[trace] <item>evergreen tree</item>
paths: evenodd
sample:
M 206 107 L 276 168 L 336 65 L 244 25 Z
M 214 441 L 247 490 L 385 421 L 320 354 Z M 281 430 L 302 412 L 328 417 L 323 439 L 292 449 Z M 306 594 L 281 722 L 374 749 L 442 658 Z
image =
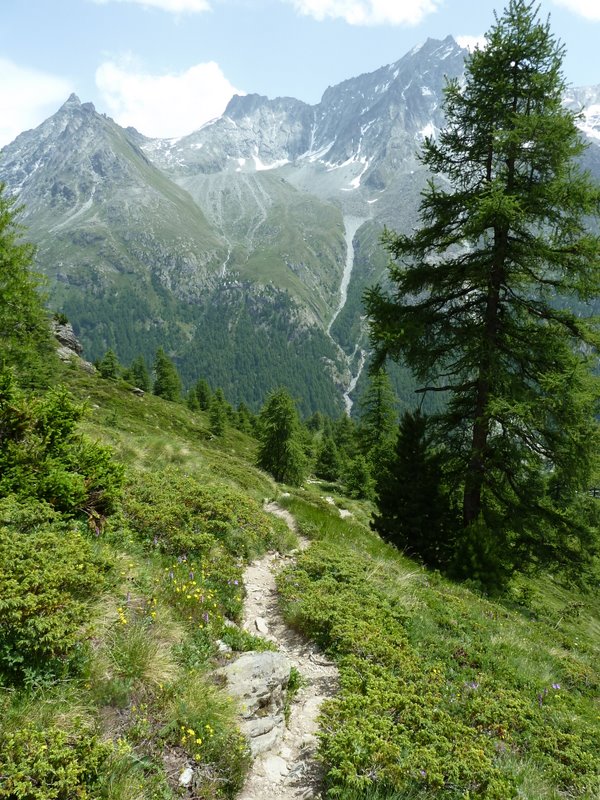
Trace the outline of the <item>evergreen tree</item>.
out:
M 216 393 L 211 402 L 209 413 L 210 430 L 213 435 L 218 437 L 223 436 L 226 430 L 228 417 L 227 416 L 225 404 L 220 399 Z
M 145 359 L 140 355 L 133 360 L 130 367 L 131 379 L 135 386 L 146 392 L 150 390 L 150 378 Z
M 370 375 L 368 388 L 360 402 L 361 415 L 358 434 L 362 452 L 376 465 L 389 455 L 392 449 L 397 427 L 396 400 L 388 375 L 382 368 Z
M 164 399 L 176 402 L 180 400 L 182 387 L 180 378 L 176 368 L 172 361 L 166 355 L 162 347 L 159 347 L 156 353 L 154 364 L 155 381 L 154 382 L 153 393 L 158 396 Z
M 335 442 L 331 436 L 325 436 L 322 440 L 314 470 L 316 476 L 328 481 L 337 481 L 340 477 L 342 470 L 342 462 Z
M 427 434 L 427 418 L 418 412 L 404 412 L 400 424 L 394 452 L 387 463 L 381 466 L 376 479 L 377 511 L 371 525 L 383 538 L 409 554 L 418 556 L 430 566 L 447 566 L 451 556 L 453 535 L 456 524 L 452 517 L 449 498 L 443 487 L 441 453 L 431 450 Z
M 36 248 L 22 240 L 23 228 L 15 221 L 19 210 L 13 198 L 4 196 L 4 184 L 0 184 L 0 343 L 0 367 L 13 367 L 20 383 L 26 386 L 40 386 L 47 385 L 57 365 L 57 358 L 48 318 L 37 290 L 40 282 L 39 277 L 31 271 Z
M 377 286 L 364 295 L 379 363 L 388 357 L 404 360 L 421 383 L 420 391 L 447 391 L 448 407 L 438 415 L 437 434 L 453 455 L 452 476 L 461 490 L 465 547 L 486 528 L 490 534 L 486 561 L 502 560 L 509 571 L 546 562 L 556 554 L 545 548 L 548 527 L 563 530 L 563 540 L 578 534 L 546 490 L 549 472 L 565 475 L 572 494 L 586 489 L 598 444 L 598 429 L 594 417 L 599 393 L 588 372 L 598 340 L 593 323 L 554 303 L 556 294 L 585 301 L 599 294 L 600 238 L 588 231 L 588 219 L 599 213 L 600 195 L 574 161 L 584 150 L 572 114 L 561 105 L 565 86 L 561 71 L 563 51 L 531 2 L 512 0 L 487 34 L 486 49 L 476 50 L 467 62 L 465 82 L 449 81 L 445 101 L 446 127 L 436 140 L 426 139 L 422 162 L 436 174 L 444 175 L 444 184 L 431 180 L 421 203 L 422 228 L 412 235 L 384 234 L 384 240 L 393 260 L 389 271 L 394 290 L 390 296 Z
M 249 410 L 245 403 L 241 402 L 238 406 L 236 414 L 235 425 L 237 429 L 249 435 L 253 435 L 255 430 L 256 420 L 255 416 Z
M 352 459 L 358 454 L 358 438 L 355 424 L 353 420 L 348 414 L 344 413 L 336 421 L 333 427 L 332 435 L 338 449 L 340 456 L 344 460 Z
M 108 349 L 101 360 L 98 362 L 97 367 L 102 378 L 116 380 L 119 376 L 121 369 L 116 353 L 112 349 Z
M 195 384 L 194 388 L 198 401 L 200 409 L 207 412 L 209 410 L 212 398 L 212 392 L 208 383 L 205 379 L 201 378 Z
M 301 428 L 295 403 L 286 390 L 282 388 L 272 392 L 261 410 L 259 420 L 259 440 L 258 465 L 272 474 L 276 481 L 299 485 L 303 480 L 306 469 L 306 458 L 301 443 Z
M 200 407 L 197 396 L 194 390 L 192 388 L 186 395 L 185 399 L 188 409 L 194 412 L 200 410 Z
M 222 388 L 218 387 L 215 391 L 213 401 L 220 405 L 222 408 L 226 419 L 231 423 L 235 422 L 235 412 L 233 408 L 230 403 L 226 400 L 224 392 Z M 211 401 L 211 408 L 215 404 Z
M 373 500 L 375 492 L 375 481 L 372 475 L 371 467 L 364 455 L 359 454 L 349 462 L 346 469 L 345 480 L 346 491 L 350 497 L 361 499 L 366 499 Z
M 325 419 L 322 413 L 316 410 L 306 421 L 306 426 L 309 431 L 314 432 L 323 431 L 325 424 Z

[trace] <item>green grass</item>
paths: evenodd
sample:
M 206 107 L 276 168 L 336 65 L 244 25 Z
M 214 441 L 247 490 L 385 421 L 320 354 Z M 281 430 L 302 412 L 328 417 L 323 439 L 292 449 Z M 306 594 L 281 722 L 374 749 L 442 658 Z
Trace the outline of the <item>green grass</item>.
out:
M 241 618 L 243 565 L 269 548 L 288 549 L 295 541 L 283 523 L 262 511 L 263 499 L 277 495 L 275 482 L 254 467 L 256 441 L 229 427 L 223 438 L 211 438 L 207 416 L 148 395 L 137 398 L 126 383 L 105 381 L 68 366 L 61 377 L 78 399 L 87 399 L 89 414 L 83 425 L 88 435 L 112 446 L 127 470 L 120 509 L 95 531 L 80 522 L 57 522 L 46 508 L 16 508 L 2 516 L 8 542 L 50 542 L 80 548 L 59 566 L 68 572 L 62 607 L 70 610 L 67 632 L 47 669 L 33 669 L 19 686 L 7 679 L 0 693 L 0 774 L 11 776 L 10 800 L 80 797 L 91 800 L 172 800 L 178 796 L 177 778 L 187 763 L 195 764 L 195 795 L 211 800 L 236 796 L 248 765 L 248 753 L 235 725 L 233 707 L 210 682 L 210 672 L 232 656 L 220 651 L 216 640 L 224 640 L 236 653 L 266 645 L 225 622 Z M 335 484 L 317 483 L 282 499 L 313 544 L 278 578 L 288 621 L 320 643 L 341 667 L 340 692 L 323 710 L 319 749 L 327 771 L 326 797 L 348 800 L 427 800 L 431 798 L 483 800 L 592 800 L 599 795 L 598 717 L 600 606 L 597 595 L 583 595 L 546 577 L 517 581 L 502 602 L 492 602 L 409 561 L 368 529 L 371 505 L 346 498 Z M 46 603 L 43 630 L 65 631 L 65 621 Z M 61 796 L 55 764 L 62 761 L 69 769 Z M 321 495 L 328 495 L 353 514 L 345 520 Z M 30 775 L 39 783 L 37 789 L 13 786 Z M 87 580 L 96 560 L 105 579 Z M 79 552 L 93 554 L 84 570 Z M 58 568 L 47 553 L 48 576 Z M 34 644 L 35 636 L 25 626 L 21 632 Z
M 404 557 L 356 521 L 343 520 L 322 498 L 304 492 L 281 501 L 296 515 L 302 531 L 315 540 L 313 545 L 279 580 L 289 622 L 315 638 L 339 662 L 342 688 L 337 698 L 326 705 L 322 715 L 321 753 L 327 768 L 328 797 L 375 798 L 525 798 L 539 800 L 569 796 L 591 800 L 598 797 L 600 760 L 597 744 L 598 714 L 599 597 L 582 597 L 547 579 L 519 583 L 504 604 L 493 603 L 424 569 Z M 527 596 L 529 605 L 516 606 Z
M 207 416 L 148 395 L 138 398 L 124 382 L 110 382 L 68 367 L 61 377 L 78 399 L 86 399 L 90 411 L 82 426 L 91 437 L 111 446 L 126 468 L 125 486 L 118 511 L 93 529 L 81 522 L 56 522 L 46 507 L 18 506 L 6 500 L 2 524 L 10 556 L 19 542 L 27 545 L 23 569 L 45 565 L 44 609 L 24 625 L 19 624 L 19 611 L 33 605 L 13 581 L 9 636 L 0 655 L 26 678 L 16 685 L 8 672 L 0 693 L 0 774 L 11 777 L 5 797 L 15 800 L 80 797 L 101 800 L 172 799 L 179 796 L 177 779 L 188 763 L 195 765 L 194 794 L 209 799 L 233 797 L 241 785 L 249 762 L 246 746 L 236 727 L 233 707 L 207 676 L 233 656 L 219 651 L 216 640 L 223 639 L 237 652 L 257 647 L 257 640 L 224 622 L 241 617 L 243 563 L 272 547 L 286 550 L 296 542 L 283 522 L 262 511 L 262 502 L 275 492 L 273 481 L 254 467 L 255 441 L 231 428 L 218 441 L 210 436 Z M 35 637 L 42 630 L 46 643 L 43 652 Z M 19 661 L 19 653 L 27 653 L 30 669 Z M 35 661 L 26 647 L 45 656 Z M 54 565 L 51 548 L 63 556 Z M 10 569 L 5 563 L 1 569 L 10 581 Z M 36 577 L 25 574 L 27 588 Z M 64 762 L 68 776 L 56 768 Z M 53 585 L 59 577 L 61 594 Z

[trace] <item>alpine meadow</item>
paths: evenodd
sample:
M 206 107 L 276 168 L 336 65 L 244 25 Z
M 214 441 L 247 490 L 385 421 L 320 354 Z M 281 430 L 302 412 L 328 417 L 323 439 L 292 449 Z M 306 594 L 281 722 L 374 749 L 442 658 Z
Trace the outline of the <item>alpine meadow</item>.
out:
M 598 703 L 600 684 L 600 519 L 599 417 L 600 161 L 592 113 L 580 108 L 580 96 L 594 105 L 595 89 L 570 90 L 563 75 L 565 51 L 534 2 L 511 0 L 470 54 L 452 38 L 427 41 L 395 63 L 328 89 L 315 107 L 287 97 L 234 96 L 224 114 L 185 138 L 150 139 L 71 97 L 54 116 L 0 152 L 0 800 L 597 800 L 600 795 Z

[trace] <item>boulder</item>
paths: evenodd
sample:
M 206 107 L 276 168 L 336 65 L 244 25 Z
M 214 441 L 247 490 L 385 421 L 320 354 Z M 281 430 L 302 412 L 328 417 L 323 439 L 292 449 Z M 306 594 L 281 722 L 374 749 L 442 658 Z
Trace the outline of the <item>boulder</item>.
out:
M 286 688 L 289 680 L 291 665 L 286 656 L 277 652 L 245 652 L 235 661 L 217 671 L 218 675 L 225 679 L 227 693 L 236 700 L 241 717 L 240 728 L 248 740 L 253 757 L 270 749 L 282 738 L 285 730 L 284 708 Z

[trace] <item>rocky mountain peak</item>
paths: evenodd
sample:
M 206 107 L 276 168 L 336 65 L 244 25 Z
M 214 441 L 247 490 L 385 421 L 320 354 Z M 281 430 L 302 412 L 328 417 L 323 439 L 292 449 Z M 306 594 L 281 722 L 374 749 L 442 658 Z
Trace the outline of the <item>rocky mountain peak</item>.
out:
M 75 93 L 71 93 L 65 103 L 61 106 L 61 110 L 76 107 L 81 106 L 81 102 L 79 97 Z

